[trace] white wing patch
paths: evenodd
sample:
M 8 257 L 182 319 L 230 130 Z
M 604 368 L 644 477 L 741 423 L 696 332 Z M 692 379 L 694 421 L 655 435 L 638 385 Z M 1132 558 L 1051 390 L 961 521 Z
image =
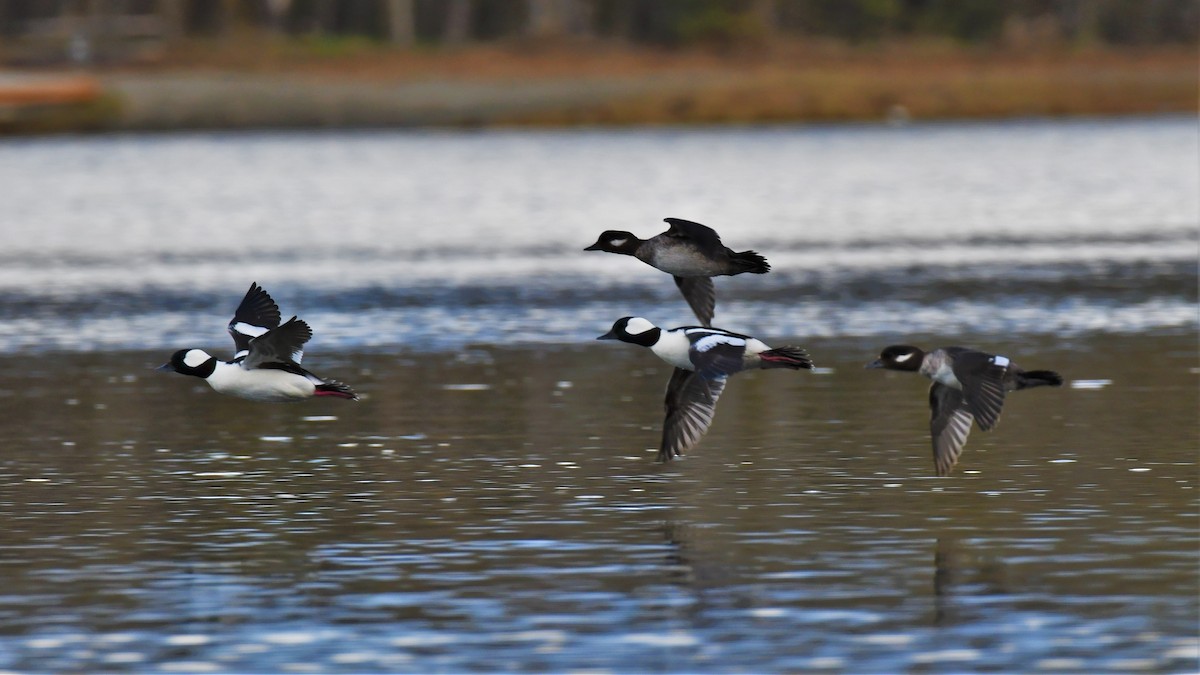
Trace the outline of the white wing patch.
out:
M 741 338 L 726 335 L 714 334 L 705 337 L 695 342 L 693 346 L 696 351 L 701 352 L 705 352 L 719 345 L 725 344 L 742 347 L 746 346 L 746 341 Z
M 243 335 L 251 337 L 258 337 L 268 332 L 268 328 L 257 326 L 243 322 L 237 322 L 233 324 L 232 329 Z
M 996 355 L 991 358 L 991 362 L 1000 367 L 1007 367 L 1011 361 L 1007 357 Z

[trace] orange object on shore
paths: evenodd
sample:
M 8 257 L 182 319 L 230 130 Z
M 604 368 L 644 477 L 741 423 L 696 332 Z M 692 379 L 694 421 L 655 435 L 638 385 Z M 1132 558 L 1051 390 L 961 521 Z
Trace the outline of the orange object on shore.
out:
M 0 74 L 0 104 L 10 106 L 85 103 L 93 101 L 101 96 L 100 84 L 92 77 L 81 75 L 53 76 L 9 76 Z

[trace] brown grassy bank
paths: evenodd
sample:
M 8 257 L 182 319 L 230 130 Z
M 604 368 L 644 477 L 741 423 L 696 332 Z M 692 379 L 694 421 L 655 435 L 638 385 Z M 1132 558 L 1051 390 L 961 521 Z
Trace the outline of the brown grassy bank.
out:
M 712 72 L 639 95 L 590 106 L 546 110 L 505 120 L 510 122 L 540 124 L 751 123 L 755 122 L 916 120 L 1086 115 L 1122 115 L 1196 111 L 1198 94 L 1194 63 L 1172 65 L 1159 60 L 1150 67 L 1116 63 L 1099 65 L 1070 59 L 1054 62 L 828 64 Z
M 511 44 L 446 51 L 396 50 L 360 40 L 183 42 L 149 63 L 98 70 L 106 88 L 124 102 L 111 127 L 125 129 L 597 124 L 610 125 L 835 121 L 863 121 L 1085 115 L 1113 115 L 1196 112 L 1200 93 L 1197 51 L 1191 48 L 985 50 L 944 44 L 893 44 L 854 48 L 837 44 L 781 44 L 748 51 L 654 50 L 606 44 L 570 45 Z

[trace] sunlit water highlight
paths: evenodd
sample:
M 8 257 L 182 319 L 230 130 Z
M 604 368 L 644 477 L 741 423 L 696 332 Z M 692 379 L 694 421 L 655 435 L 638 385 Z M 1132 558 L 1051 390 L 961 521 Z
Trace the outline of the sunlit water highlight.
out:
M 563 132 L 261 134 L 86 138 L 9 142 L 0 154 L 6 245 L 0 256 L 0 351 L 158 348 L 223 342 L 222 321 L 252 279 L 315 325 L 319 343 L 330 348 L 450 349 L 476 342 L 576 343 L 617 317 L 637 312 L 671 326 L 692 322 L 669 279 L 631 258 L 581 251 L 605 229 L 628 229 L 645 238 L 662 230 L 664 216 L 688 217 L 715 226 L 731 247 L 759 249 L 773 263 L 773 273 L 719 279 L 718 323 L 768 335 L 884 335 L 903 330 L 954 333 L 973 326 L 982 331 L 1058 334 L 1103 330 L 1127 332 L 1196 327 L 1196 262 L 1200 208 L 1197 130 L 1193 119 L 940 125 L 899 128 L 849 127 Z

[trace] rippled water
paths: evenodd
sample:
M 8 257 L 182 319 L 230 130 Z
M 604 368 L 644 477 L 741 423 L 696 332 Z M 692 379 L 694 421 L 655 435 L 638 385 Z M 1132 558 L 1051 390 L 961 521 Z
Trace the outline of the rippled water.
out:
M 115 669 L 273 671 L 631 670 L 1128 672 L 1193 670 L 1197 664 L 1196 385 L 1194 338 L 1105 336 L 1080 340 L 1029 339 L 994 344 L 1031 367 L 1055 367 L 1077 386 L 1015 393 L 997 430 L 973 434 L 956 475 L 933 479 L 926 432 L 925 386 L 916 377 L 862 370 L 874 346 L 862 339 L 806 341 L 824 373 L 765 372 L 738 375 L 728 386 L 711 433 L 689 458 L 664 468 L 652 462 L 665 369 L 644 351 L 603 343 L 550 351 L 481 348 L 464 357 L 353 354 L 326 360 L 325 369 L 356 384 L 366 400 L 250 407 L 152 370 L 157 353 L 66 354 L 32 367 L 17 357 L 2 357 L 8 415 L 0 426 L 0 507 L 4 514 L 0 607 L 0 667 L 44 671 Z
M 1128 121 L 937 125 L 900 128 L 850 127 L 563 132 L 261 134 L 82 138 L 10 142 L 0 147 L 0 222 L 7 239 L 0 255 L 0 349 L 135 349 L 223 343 L 222 322 L 252 279 L 264 284 L 289 311 L 311 319 L 320 344 L 335 348 L 452 348 L 473 342 L 572 343 L 589 337 L 606 321 L 635 311 L 672 326 L 693 321 L 669 280 L 633 259 L 582 250 L 604 229 L 628 229 L 644 237 L 660 232 L 666 215 L 712 224 L 734 248 L 761 250 L 775 267 L 771 274 L 719 279 L 717 323 L 769 335 L 879 335 L 914 330 L 951 334 L 970 329 L 1058 334 L 1104 329 L 1126 332 L 1195 326 L 1197 231 L 1200 227 L 1200 143 L 1194 119 Z
M 486 671 L 1189 672 L 1200 668 L 1196 439 L 1200 437 L 1197 284 L 1200 153 L 1194 119 L 1097 122 L 637 131 L 140 136 L 19 141 L 0 144 L 0 369 L 0 446 L 0 668 L 26 671 L 265 672 Z M 725 390 L 712 431 L 684 462 L 654 464 L 666 368 L 642 348 L 594 341 L 620 315 L 637 312 L 667 324 L 692 321 L 669 279 L 631 259 L 581 251 L 608 227 L 654 234 L 667 214 L 712 223 L 732 246 L 761 250 L 775 267 L 767 276 L 718 279 L 718 324 L 807 346 L 821 371 L 740 373 Z M 252 279 L 315 327 L 305 365 L 354 385 L 365 400 L 258 406 L 217 395 L 200 381 L 152 371 L 175 347 L 205 346 L 228 355 L 224 323 Z M 972 434 L 956 474 L 937 480 L 928 454 L 926 384 L 912 375 L 862 370 L 882 345 L 901 340 L 923 345 L 970 344 L 1063 373 L 1068 386 L 1013 394 L 997 430 Z

